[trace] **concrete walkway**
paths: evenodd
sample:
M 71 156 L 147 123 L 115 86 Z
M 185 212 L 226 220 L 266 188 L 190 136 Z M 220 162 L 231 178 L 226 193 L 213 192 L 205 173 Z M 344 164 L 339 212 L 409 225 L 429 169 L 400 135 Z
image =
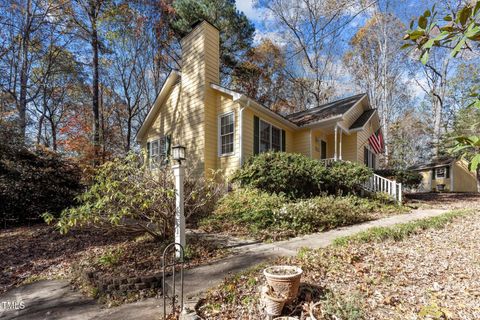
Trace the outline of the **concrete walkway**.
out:
M 161 318 L 162 310 L 162 299 L 149 299 L 108 309 L 104 309 L 92 299 L 85 298 L 80 294 L 71 290 L 67 280 L 53 280 L 51 281 L 41 281 L 13 289 L 0 297 L 0 319 L 40 319 L 44 320 L 57 319 L 73 319 L 77 320 L 96 319 L 140 319 L 144 320 Z M 185 283 L 184 291 L 187 305 L 192 306 L 197 300 L 199 295 L 206 290 L 219 284 L 229 275 L 242 271 L 258 264 L 280 256 L 294 256 L 301 247 L 320 248 L 330 245 L 335 238 L 352 235 L 375 226 L 391 226 L 397 224 L 439 215 L 448 211 L 440 209 L 428 209 L 426 210 L 415 210 L 408 214 L 403 214 L 329 231 L 268 244 L 261 243 L 251 244 L 236 248 L 234 254 L 212 264 L 186 270 L 184 275 Z M 1 303 L 7 301 L 21 301 L 26 305 L 24 310 L 4 310 Z

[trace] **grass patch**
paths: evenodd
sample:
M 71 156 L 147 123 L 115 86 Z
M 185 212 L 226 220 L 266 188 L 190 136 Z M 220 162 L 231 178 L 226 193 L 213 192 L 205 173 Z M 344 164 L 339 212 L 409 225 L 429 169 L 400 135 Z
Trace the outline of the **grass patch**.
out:
M 333 243 L 336 246 L 345 246 L 352 243 L 363 243 L 376 241 L 377 242 L 388 240 L 400 241 L 413 234 L 415 234 L 428 229 L 441 229 L 456 218 L 473 213 L 472 210 L 454 210 L 441 215 L 397 225 L 390 227 L 374 227 L 367 230 L 351 236 L 348 236 L 335 239 Z

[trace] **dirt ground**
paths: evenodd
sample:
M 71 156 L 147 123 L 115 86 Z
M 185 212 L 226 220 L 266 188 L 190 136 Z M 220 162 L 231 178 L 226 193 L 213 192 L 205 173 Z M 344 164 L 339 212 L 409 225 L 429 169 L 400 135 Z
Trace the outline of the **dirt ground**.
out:
M 304 271 L 299 299 L 285 309 L 284 314 L 294 315 L 303 320 L 307 319 L 310 310 L 315 303 L 314 311 L 317 319 L 369 319 L 409 320 L 430 319 L 454 319 L 469 320 L 480 319 L 480 245 L 478 241 L 480 237 L 480 221 L 478 212 L 458 219 L 446 225 L 444 229 L 431 229 L 398 241 L 390 240 L 382 242 L 360 243 L 352 244 L 346 247 L 330 247 L 323 249 L 302 252 L 295 258 L 290 259 L 282 258 L 271 263 L 299 265 Z M 259 303 L 259 286 L 265 282 L 261 268 L 228 280 L 221 286 L 211 291 L 199 309 L 205 319 L 260 319 L 264 314 Z
M 476 208 L 480 208 L 480 193 L 413 193 L 409 194 L 405 194 L 405 203 L 408 205 L 423 208 L 432 208 L 453 209 Z
M 42 224 L 31 226 L 0 230 L 0 294 L 20 284 L 45 279 L 73 278 L 76 270 L 83 267 L 93 268 L 97 271 L 112 276 L 141 276 L 161 272 L 162 268 L 161 258 L 165 244 L 157 242 L 147 236 L 117 233 L 93 229 L 74 230 L 65 235 L 60 234 L 55 228 Z M 213 261 L 226 255 L 228 250 L 223 249 L 224 243 L 206 238 L 202 235 L 192 234 L 189 238 L 201 238 L 197 241 L 189 241 L 192 245 L 187 247 L 188 261 L 187 267 L 192 267 Z

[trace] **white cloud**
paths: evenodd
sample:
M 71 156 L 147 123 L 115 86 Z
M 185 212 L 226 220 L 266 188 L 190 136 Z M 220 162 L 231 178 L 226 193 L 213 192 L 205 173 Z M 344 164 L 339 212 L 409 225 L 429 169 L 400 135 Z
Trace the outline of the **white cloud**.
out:
M 260 21 L 262 17 L 261 13 L 259 10 L 254 8 L 253 4 L 253 0 L 236 0 L 236 6 L 238 10 L 243 12 L 248 18 L 254 21 Z
M 277 46 L 282 47 L 287 45 L 287 41 L 285 37 L 280 33 L 279 32 L 267 31 L 261 31 L 257 29 L 255 32 L 254 39 L 254 45 L 256 45 L 260 43 L 263 39 L 268 39 Z

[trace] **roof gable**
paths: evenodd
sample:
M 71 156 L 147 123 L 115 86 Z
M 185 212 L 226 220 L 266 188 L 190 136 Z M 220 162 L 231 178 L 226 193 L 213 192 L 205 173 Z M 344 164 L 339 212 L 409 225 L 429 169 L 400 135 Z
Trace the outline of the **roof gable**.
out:
M 349 130 L 357 130 L 363 128 L 365 124 L 369 123 L 368 122 L 373 116 L 376 112 L 376 109 L 369 109 L 367 110 L 366 110 L 356 119 L 350 127 Z
M 166 79 L 160 91 L 155 100 L 153 105 L 150 109 L 138 132 L 136 136 L 136 141 L 139 142 L 143 141 L 145 136 L 149 129 L 152 125 L 156 118 L 161 107 L 168 97 L 173 87 L 178 81 L 180 78 L 180 72 L 176 71 L 177 70 L 172 70 Z

